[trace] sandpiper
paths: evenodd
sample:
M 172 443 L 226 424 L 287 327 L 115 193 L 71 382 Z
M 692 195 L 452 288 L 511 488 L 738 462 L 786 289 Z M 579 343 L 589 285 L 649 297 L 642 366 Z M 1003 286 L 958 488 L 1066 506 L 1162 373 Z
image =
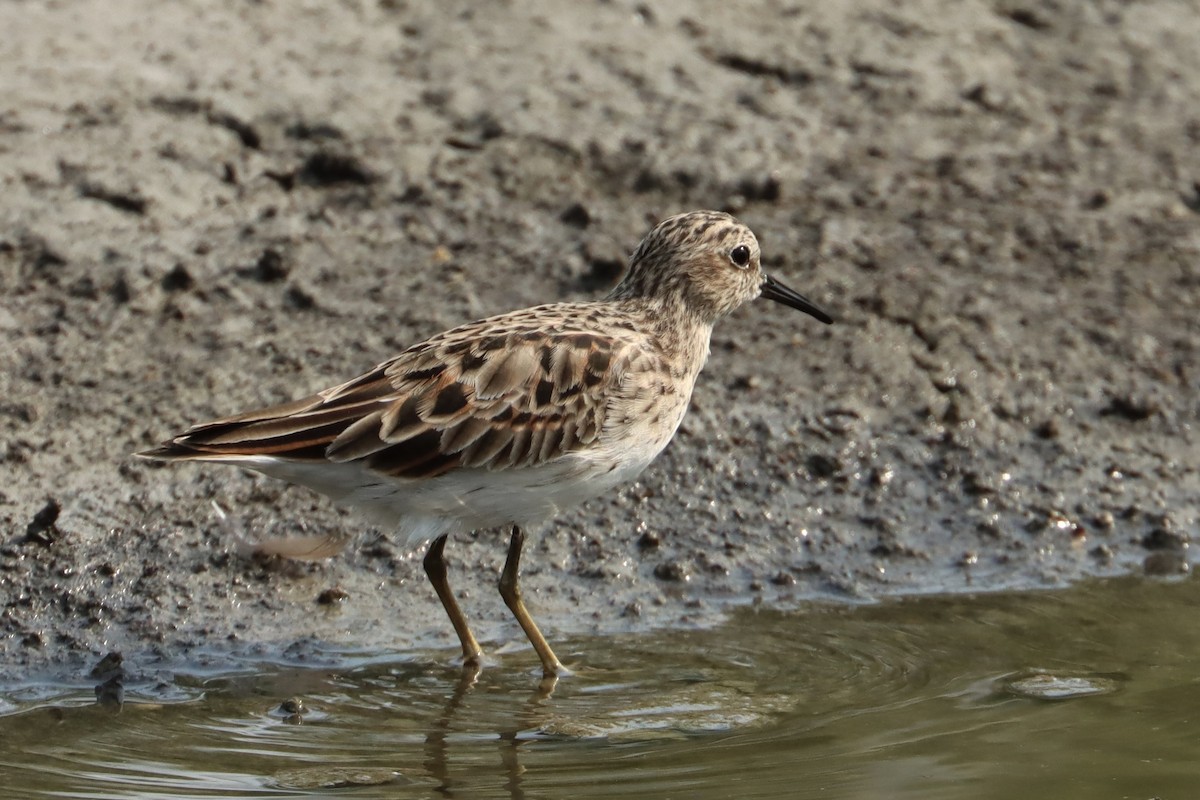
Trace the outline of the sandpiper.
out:
M 762 296 L 807 313 L 826 324 L 833 321 L 819 306 L 761 271 L 759 245 L 751 230 L 726 213 L 700 210 L 668 218 L 655 227 L 632 254 L 626 274 L 608 296 L 599 301 L 549 304 L 520 310 L 460 326 L 415 345 L 352 380 L 297 401 L 199 424 L 140 456 L 161 460 L 197 460 L 241 466 L 309 488 L 397 528 L 409 547 L 430 541 L 423 566 L 460 639 L 465 666 L 478 668 L 483 653 L 449 585 L 443 553 L 449 534 L 512 525 L 507 556 L 498 591 L 537 652 L 547 677 L 566 671 L 525 608 L 517 578 L 526 527 L 636 477 L 667 446 L 685 415 L 698 373 L 706 361 L 713 323 L 748 301 Z M 258 549 L 295 558 L 325 558 L 339 553 L 346 539 L 334 536 L 273 539 Z

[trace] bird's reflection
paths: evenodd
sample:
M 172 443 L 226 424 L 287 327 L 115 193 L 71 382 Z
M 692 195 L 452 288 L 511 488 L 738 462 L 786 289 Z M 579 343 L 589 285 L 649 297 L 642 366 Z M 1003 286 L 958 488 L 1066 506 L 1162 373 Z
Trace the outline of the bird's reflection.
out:
M 441 796 L 449 798 L 455 797 L 454 783 L 451 774 L 449 733 L 454 720 L 465 700 L 477 684 L 481 670 L 478 666 L 464 667 L 440 715 L 434 719 L 426 736 L 424 768 L 437 783 L 435 791 Z M 522 782 L 524 769 L 520 763 L 521 732 L 540 728 L 548 715 L 544 707 L 551 697 L 558 682 L 557 676 L 546 676 L 541 679 L 536 688 L 515 713 L 510 724 L 497 732 L 500 745 L 499 754 L 506 777 L 505 786 L 512 798 L 525 798 Z

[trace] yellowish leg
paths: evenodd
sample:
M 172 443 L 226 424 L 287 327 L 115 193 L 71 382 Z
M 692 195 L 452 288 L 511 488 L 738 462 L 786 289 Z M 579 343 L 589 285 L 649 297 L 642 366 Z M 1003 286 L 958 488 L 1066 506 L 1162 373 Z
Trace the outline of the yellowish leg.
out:
M 524 535 L 518 526 L 513 526 L 506 562 L 499 583 L 499 591 L 506 604 L 524 631 L 542 662 L 544 675 L 548 677 L 555 677 L 568 672 L 555 655 L 525 607 L 518 581 L 520 557 L 524 541 Z
M 477 670 L 481 664 L 482 650 L 471 630 L 465 616 L 452 593 L 448 580 L 448 573 L 443 555 L 448 536 L 444 535 L 431 542 L 423 562 L 424 568 L 460 640 L 463 649 L 464 667 Z

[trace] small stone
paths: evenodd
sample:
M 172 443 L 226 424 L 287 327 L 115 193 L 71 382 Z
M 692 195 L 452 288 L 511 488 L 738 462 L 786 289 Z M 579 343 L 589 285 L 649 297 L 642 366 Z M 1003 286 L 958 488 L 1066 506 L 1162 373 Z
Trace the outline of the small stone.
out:
M 323 590 L 318 596 L 317 599 L 318 604 L 325 605 L 333 605 L 341 603 L 349 598 L 349 593 L 339 587 L 334 587 Z
M 566 225 L 582 229 L 588 227 L 591 221 L 591 215 L 585 206 L 577 202 L 571 205 L 560 214 L 560 220 Z
M 1040 438 L 1048 440 L 1057 439 L 1060 434 L 1060 427 L 1057 418 L 1050 418 L 1037 425 L 1033 430 L 1034 434 Z
M 1100 410 L 1100 416 L 1116 416 L 1131 422 L 1141 422 L 1149 419 L 1161 411 L 1161 407 L 1156 399 L 1146 396 L 1137 396 L 1132 394 L 1110 396 L 1109 404 Z
M 1111 201 L 1111 193 L 1103 188 L 1094 192 L 1085 199 L 1083 205 L 1086 210 L 1099 210 L 1108 206 Z
M 340 184 L 351 184 L 366 185 L 376 181 L 377 177 L 361 160 L 352 155 L 327 151 L 319 151 L 308 158 L 298 172 L 298 178 L 304 183 L 315 186 L 328 186 Z
M 806 466 L 808 470 L 815 478 L 822 479 L 830 478 L 836 475 L 841 469 L 841 465 L 839 461 L 836 457 L 818 453 L 813 453 L 806 458 Z
M 161 279 L 161 285 L 164 291 L 171 292 L 186 291 L 194 286 L 194 280 L 186 268 L 182 263 L 176 263 L 172 269 Z
M 107 676 L 114 672 L 123 670 L 123 654 L 117 651 L 111 651 L 104 656 L 93 668 L 90 673 L 90 677 L 99 678 Z
M 284 293 L 284 298 L 283 303 L 286 308 L 303 311 L 312 310 L 316 305 L 316 299 L 311 293 L 299 286 L 293 284 L 287 287 Z
M 1114 693 L 1119 687 L 1116 681 L 1106 677 L 1082 675 L 1053 675 L 1042 672 L 1017 678 L 1008 682 L 1007 688 L 1011 693 L 1032 699 L 1052 701 Z
M 25 541 L 46 545 L 52 544 L 58 538 L 52 534 L 61 511 L 61 503 L 52 497 L 34 516 L 27 526 L 26 530 Z
M 260 282 L 271 283 L 282 281 L 289 274 L 289 269 L 281 253 L 274 249 L 269 248 L 263 251 L 252 268 L 242 271 L 244 275 Z
M 615 285 L 624 272 L 625 264 L 620 258 L 611 257 L 607 254 L 588 253 L 588 271 L 582 280 L 583 286 L 590 290 L 608 289 Z
M 292 697 L 281 702 L 279 710 L 286 714 L 306 714 L 308 710 L 302 697 Z
M 637 547 L 641 550 L 650 550 L 657 549 L 661 544 L 661 540 L 657 533 L 650 531 L 644 531 L 639 537 L 636 543 Z
M 654 572 L 655 577 L 661 580 L 671 582 L 686 582 L 690 577 L 685 567 L 679 562 L 672 561 L 660 563 L 655 567 Z
M 1145 535 L 1141 542 L 1142 546 L 1149 550 L 1181 550 L 1185 548 L 1189 541 L 1188 537 L 1184 534 L 1169 530 L 1164 527 L 1157 527 Z

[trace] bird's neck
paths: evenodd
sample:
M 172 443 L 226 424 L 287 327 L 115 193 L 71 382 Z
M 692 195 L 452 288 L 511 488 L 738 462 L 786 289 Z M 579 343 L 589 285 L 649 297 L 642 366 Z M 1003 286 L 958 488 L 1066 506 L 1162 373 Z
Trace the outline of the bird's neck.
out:
M 696 375 L 707 359 L 713 324 L 694 312 L 683 303 L 641 298 L 637 300 L 626 301 L 635 304 L 637 313 L 644 319 L 644 329 L 651 332 L 655 345 L 671 363 L 678 365 L 682 372 Z

